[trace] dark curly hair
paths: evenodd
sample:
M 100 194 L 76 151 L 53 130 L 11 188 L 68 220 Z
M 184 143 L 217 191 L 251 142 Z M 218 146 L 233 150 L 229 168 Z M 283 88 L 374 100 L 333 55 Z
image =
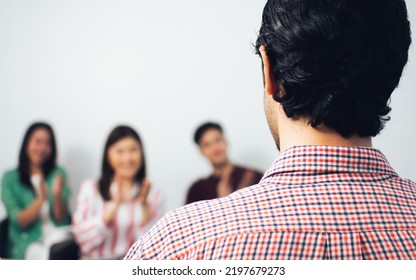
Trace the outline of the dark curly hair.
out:
M 256 43 L 257 55 L 262 45 L 266 48 L 275 82 L 284 88 L 284 93 L 279 95 L 277 90 L 272 97 L 281 104 L 287 116 L 291 118 L 307 117 L 311 126 L 315 127 L 321 124 L 333 129 L 344 137 L 349 137 L 355 134 L 362 137 L 375 136 L 383 129 L 385 121 L 389 120 L 388 114 L 391 109 L 388 105 L 391 94 L 398 85 L 404 67 L 408 59 L 408 51 L 411 41 L 411 34 L 406 5 L 404 0 L 269 0 L 264 8 L 261 28 Z

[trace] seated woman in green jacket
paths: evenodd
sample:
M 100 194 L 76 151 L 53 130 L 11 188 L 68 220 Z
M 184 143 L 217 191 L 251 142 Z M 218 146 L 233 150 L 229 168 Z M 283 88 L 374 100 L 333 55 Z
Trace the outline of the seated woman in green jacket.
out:
M 47 123 L 35 123 L 29 127 L 24 137 L 20 152 L 18 168 L 5 173 L 2 180 L 2 199 L 6 209 L 9 222 L 7 251 L 10 258 L 19 259 L 49 259 L 51 246 L 71 238 L 69 225 L 71 221 L 68 209 L 69 190 L 64 170 L 56 165 L 56 158 L 57 154 L 54 134 L 52 129 Z

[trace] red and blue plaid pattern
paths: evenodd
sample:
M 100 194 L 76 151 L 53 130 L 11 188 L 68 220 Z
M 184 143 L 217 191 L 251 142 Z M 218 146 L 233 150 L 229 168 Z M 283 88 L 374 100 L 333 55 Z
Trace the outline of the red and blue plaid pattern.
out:
M 224 198 L 194 203 L 170 212 L 162 219 L 141 239 L 132 246 L 125 258 L 130 259 L 308 259 L 416 259 L 416 186 L 413 182 L 399 178 L 384 156 L 377 149 L 361 147 L 299 146 L 287 150 L 280 155 L 258 184 L 238 191 Z

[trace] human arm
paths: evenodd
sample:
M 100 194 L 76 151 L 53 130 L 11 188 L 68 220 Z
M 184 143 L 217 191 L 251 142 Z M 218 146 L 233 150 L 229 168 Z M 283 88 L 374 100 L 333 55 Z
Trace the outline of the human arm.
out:
M 2 182 L 2 199 L 4 203 L 10 222 L 16 224 L 22 228 L 26 228 L 33 224 L 39 216 L 43 204 L 47 197 L 47 193 L 45 184 L 43 180 L 41 180 L 41 187 L 38 192 L 33 192 L 27 188 L 24 193 L 18 190 L 19 186 L 17 186 L 18 178 L 15 178 L 14 174 L 8 173 L 3 177 Z M 22 206 L 23 201 L 18 201 L 20 200 L 26 199 L 30 201 L 26 206 Z
M 141 226 L 144 227 L 149 223 L 152 218 L 153 215 L 151 206 L 148 200 L 148 196 L 150 191 L 151 185 L 151 183 L 149 179 L 145 178 L 141 186 L 138 194 L 137 201 L 139 204 L 141 208 L 142 212 Z
M 103 218 L 104 222 L 106 225 L 110 225 L 113 221 L 116 218 L 118 209 L 121 203 L 121 195 L 120 190 L 118 184 L 112 184 L 110 187 L 110 196 L 111 200 L 106 202 L 103 214 Z
M 41 210 L 45 199 L 44 199 L 40 197 L 36 197 L 34 201 L 29 205 L 25 208 L 20 211 L 19 211 L 17 219 L 18 223 L 19 224 L 21 228 L 26 228 L 32 225 L 39 216 Z
M 102 244 L 108 236 L 110 230 L 104 220 L 104 214 L 109 206 L 109 203 L 104 202 L 100 196 L 96 182 L 92 180 L 87 180 L 81 185 L 79 193 L 77 197 L 77 202 L 76 209 L 73 216 L 73 230 L 77 241 L 80 246 L 83 253 L 88 253 Z
M 140 217 L 141 217 L 139 226 L 136 229 L 136 239 L 142 236 L 162 217 L 164 213 L 163 200 L 162 193 L 158 189 L 151 187 L 151 184 L 149 180 L 145 179 L 141 188 L 137 199 L 139 203 L 137 203 Z M 143 198 L 147 198 L 144 200 Z
M 64 182 L 63 175 L 58 172 L 53 180 L 52 188 L 53 202 L 52 212 L 55 220 L 57 221 L 61 221 L 65 219 L 67 217 L 68 213 L 66 202 L 63 195 L 64 189 Z

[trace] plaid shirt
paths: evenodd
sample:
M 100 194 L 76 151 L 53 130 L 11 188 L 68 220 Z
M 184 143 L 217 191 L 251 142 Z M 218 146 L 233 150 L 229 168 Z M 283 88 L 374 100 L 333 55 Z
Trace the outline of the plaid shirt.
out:
M 360 147 L 298 146 L 287 150 L 280 155 L 258 184 L 238 191 L 224 198 L 194 203 L 170 212 L 162 219 L 142 238 L 131 247 L 125 258 L 130 259 L 416 259 L 416 183 L 399 178 L 384 156 L 377 149 Z

